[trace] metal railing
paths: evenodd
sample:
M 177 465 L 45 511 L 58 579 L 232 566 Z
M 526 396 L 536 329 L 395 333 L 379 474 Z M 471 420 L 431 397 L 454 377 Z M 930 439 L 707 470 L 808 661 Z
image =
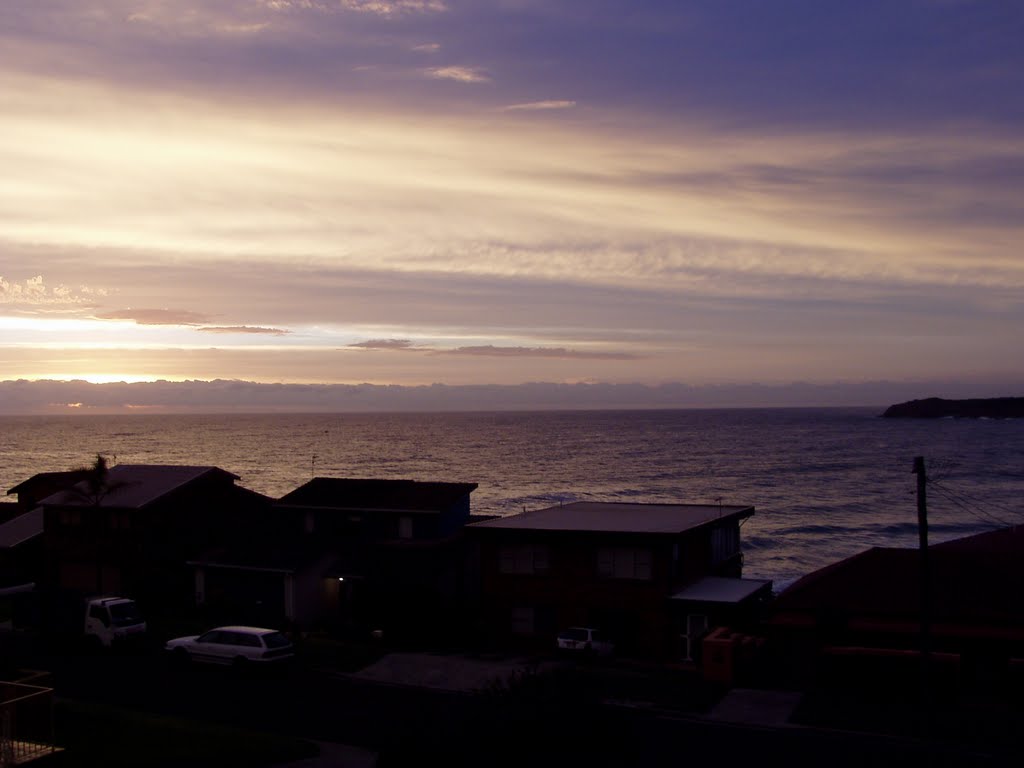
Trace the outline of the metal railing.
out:
M 53 689 L 18 683 L 0 682 L 0 768 L 21 765 L 58 751 L 54 744 L 53 713 Z

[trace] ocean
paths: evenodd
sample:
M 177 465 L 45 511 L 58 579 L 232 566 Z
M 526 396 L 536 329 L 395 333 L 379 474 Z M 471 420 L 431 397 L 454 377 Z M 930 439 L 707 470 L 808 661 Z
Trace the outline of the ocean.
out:
M 116 463 L 216 465 L 240 476 L 240 485 L 277 498 L 315 476 L 410 479 L 478 483 L 472 498 L 473 512 L 504 515 L 578 500 L 742 504 L 754 505 L 757 513 L 742 526 L 745 577 L 773 579 L 777 590 L 810 571 L 873 546 L 916 546 L 918 538 L 913 458 L 924 455 L 928 469 L 929 540 L 935 542 L 1024 521 L 1024 420 L 883 420 L 876 408 L 816 408 L 641 411 L 504 412 L 474 413 L 49 416 L 0 417 L 0 482 L 5 490 L 38 472 L 66 470 L 86 465 L 100 452 Z

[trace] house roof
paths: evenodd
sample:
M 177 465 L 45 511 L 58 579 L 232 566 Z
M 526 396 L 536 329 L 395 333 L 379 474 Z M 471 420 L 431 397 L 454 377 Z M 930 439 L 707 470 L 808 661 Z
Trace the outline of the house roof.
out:
M 873 548 L 814 572 L 798 580 L 777 597 L 773 610 L 774 615 L 799 614 L 812 616 L 885 618 L 889 620 L 914 619 L 920 615 L 921 553 L 915 549 Z M 929 549 L 931 612 L 933 620 L 951 622 L 1018 622 L 1024 619 L 1024 607 L 1018 598 L 1024 588 L 1024 536 L 1008 529 L 934 546 Z
M 317 477 L 278 500 L 280 504 L 292 506 L 365 511 L 438 512 L 449 508 L 460 501 L 478 487 L 476 483 L 460 483 L 426 482 L 409 480 L 349 479 Z
M 84 469 L 67 471 L 38 473 L 9 489 L 7 495 L 19 494 L 31 491 L 39 486 L 60 487 L 70 486 L 88 476 L 90 470 Z
M 98 499 L 90 496 L 85 482 L 80 482 L 71 488 L 46 497 L 40 503 L 47 506 L 95 506 L 121 508 L 141 508 L 166 495 L 202 477 L 216 474 L 236 481 L 239 477 L 216 467 L 206 466 L 156 465 L 140 465 L 120 464 L 109 469 L 106 483 L 109 490 Z
M 677 534 L 728 518 L 741 519 L 755 514 L 753 506 L 730 506 L 679 504 L 654 504 L 599 502 L 576 502 L 569 504 L 525 512 L 471 525 L 472 529 L 504 529 L 513 530 Z
M 985 554 L 990 557 L 1001 557 L 1006 556 L 1017 557 L 1024 553 L 1024 526 L 1014 526 L 993 530 L 932 545 L 931 550 L 936 551 L 946 551 L 968 553 L 972 552 Z
M 670 599 L 680 601 L 731 604 L 736 604 L 768 588 L 770 592 L 771 580 L 760 580 L 709 576 L 699 580 L 673 595 Z
M 0 526 L 0 549 L 12 548 L 43 533 L 43 513 L 41 508 L 37 507 L 35 509 L 15 517 Z

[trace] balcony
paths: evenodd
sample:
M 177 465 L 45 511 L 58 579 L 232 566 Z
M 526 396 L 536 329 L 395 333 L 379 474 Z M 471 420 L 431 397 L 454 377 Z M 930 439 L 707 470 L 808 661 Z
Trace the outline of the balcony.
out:
M 53 742 L 53 689 L 21 683 L 0 682 L 0 768 L 23 765 L 61 751 Z

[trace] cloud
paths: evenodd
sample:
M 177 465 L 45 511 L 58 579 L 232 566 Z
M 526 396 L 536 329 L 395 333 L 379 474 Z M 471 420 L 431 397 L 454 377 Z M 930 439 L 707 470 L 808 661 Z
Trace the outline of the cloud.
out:
M 288 330 L 268 327 L 248 326 L 204 326 L 196 328 L 197 331 L 222 334 L 261 334 L 281 336 L 292 332 Z
M 562 347 L 535 347 L 487 345 L 463 346 L 451 348 L 435 345 L 415 345 L 408 339 L 376 339 L 350 344 L 348 348 L 417 352 L 426 354 L 512 358 L 519 357 L 560 359 L 595 360 L 633 360 L 641 357 L 633 353 L 580 350 L 569 349 Z
M 637 359 L 641 356 L 630 353 L 577 350 L 555 347 L 506 347 L 491 345 L 480 345 L 478 346 L 465 346 L 447 350 L 436 350 L 442 354 L 496 357 L 517 357 L 571 359 L 608 360 L 632 360 Z
M 464 83 L 481 83 L 490 82 L 491 78 L 478 68 L 458 66 L 447 66 L 427 69 L 426 72 L 428 76 L 436 79 L 448 79 Z
M 429 43 L 414 45 L 411 50 L 418 52 L 431 54 L 439 52 L 442 47 L 439 43 L 433 42 L 435 43 Z
M 311 11 L 330 13 L 339 10 L 362 13 L 389 18 L 407 14 L 417 14 L 440 13 L 448 10 L 448 6 L 441 0 L 335 0 L 331 2 L 324 0 L 263 0 L 262 6 L 276 12 Z
M 416 351 L 417 348 L 413 347 L 411 340 L 399 339 L 374 339 L 361 342 L 350 344 L 349 347 L 354 348 L 380 350 L 405 350 Z
M 553 110 L 568 109 L 576 106 L 576 101 L 566 100 L 546 100 L 540 101 L 509 105 L 501 108 L 501 111 L 534 111 Z
M 438 13 L 447 11 L 449 7 L 441 0 L 340 0 L 340 6 L 347 10 L 373 14 L 386 17 L 391 17 L 409 13 Z
M 74 289 L 65 285 L 47 286 L 41 274 L 19 281 L 9 281 L 0 274 L 0 304 L 6 304 L 36 307 L 82 305 L 93 301 L 94 297 L 105 295 L 105 291 L 84 286 Z
M 133 309 L 129 308 L 95 315 L 96 319 L 105 320 L 131 320 L 140 325 L 178 325 L 193 326 L 209 322 L 209 317 L 195 312 L 183 310 L 153 309 Z

